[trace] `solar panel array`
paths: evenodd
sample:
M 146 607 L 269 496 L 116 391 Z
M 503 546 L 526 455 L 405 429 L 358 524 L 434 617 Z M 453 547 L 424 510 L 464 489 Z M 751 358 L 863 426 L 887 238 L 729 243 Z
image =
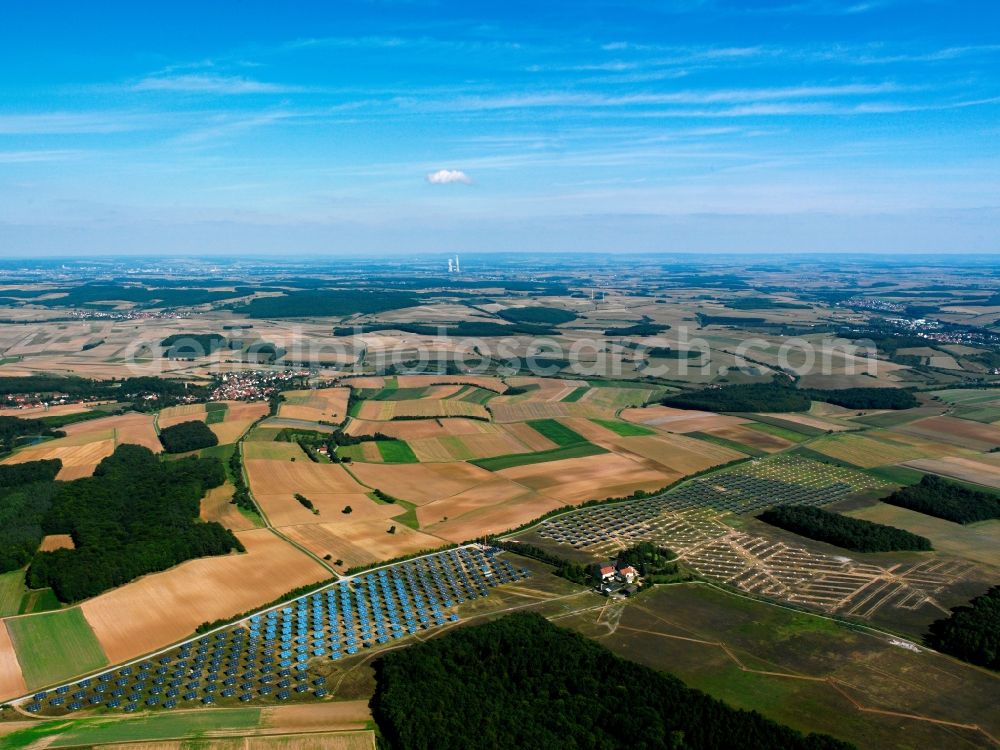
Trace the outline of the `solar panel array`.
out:
M 34 695 L 24 708 L 30 712 L 61 713 L 101 707 L 125 711 L 213 704 L 222 698 L 247 702 L 271 697 L 283 701 L 295 696 L 323 698 L 327 693 L 324 677 L 309 675 L 310 664 L 322 659 L 335 661 L 363 650 L 458 620 L 455 607 L 468 600 L 488 596 L 491 588 L 527 578 L 529 570 L 515 567 L 494 548 L 468 547 L 445 551 L 353 577 L 262 614 L 255 615 L 235 626 L 185 643 L 158 656 Z
M 880 481 L 861 472 L 796 456 L 775 456 L 741 464 L 708 476 L 696 478 L 664 494 L 645 499 L 601 507 L 586 508 L 545 521 L 537 530 L 540 536 L 580 548 L 596 547 L 609 542 L 655 538 L 656 518 L 681 511 L 689 521 L 691 510 L 700 509 L 737 513 L 754 513 L 779 504 L 826 505 L 856 492 L 880 486 Z

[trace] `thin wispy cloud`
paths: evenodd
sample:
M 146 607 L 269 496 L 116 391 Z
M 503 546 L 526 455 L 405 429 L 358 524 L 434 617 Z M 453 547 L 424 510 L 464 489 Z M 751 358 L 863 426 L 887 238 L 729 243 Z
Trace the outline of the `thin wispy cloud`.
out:
M 229 95 L 301 93 L 307 91 L 306 87 L 260 81 L 244 77 L 203 74 L 185 74 L 181 75 L 153 76 L 145 78 L 131 85 L 130 90 L 138 92 L 174 92 Z

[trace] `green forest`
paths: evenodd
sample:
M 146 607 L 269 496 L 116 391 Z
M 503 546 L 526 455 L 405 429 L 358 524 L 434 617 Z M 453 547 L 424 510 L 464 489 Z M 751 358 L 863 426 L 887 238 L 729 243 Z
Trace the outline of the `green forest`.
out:
M 884 502 L 961 524 L 966 524 L 1000 517 L 1000 497 L 994 494 L 975 490 L 953 482 L 931 475 L 925 475 L 919 483 L 905 487 L 884 498 Z
M 44 535 L 42 523 L 58 485 L 54 480 L 61 467 L 61 462 L 57 459 L 0 466 L 0 573 L 18 569 L 26 565 L 35 553 Z
M 822 401 L 853 409 L 890 409 L 895 410 L 915 407 L 919 403 L 910 391 L 894 388 L 854 388 L 830 390 L 814 389 L 797 389 L 784 377 L 768 383 L 735 384 L 671 395 L 661 400 L 664 405 L 680 408 L 724 412 L 788 412 L 809 410 L 811 400 Z
M 52 493 L 40 523 L 43 534 L 70 534 L 76 548 L 35 553 L 28 572 L 28 585 L 33 588 L 51 587 L 60 601 L 71 602 L 85 599 L 149 573 L 164 570 L 188 559 L 244 550 L 234 535 L 217 523 L 199 521 L 200 500 L 207 491 L 224 483 L 225 472 L 219 459 L 189 457 L 174 461 L 163 461 L 144 446 L 121 445 L 98 465 L 92 477 L 51 484 L 59 489 Z
M 342 289 L 338 290 L 312 290 L 289 292 L 282 296 L 256 298 L 246 305 L 236 308 L 236 312 L 245 314 L 251 319 L 268 318 L 284 318 L 330 316 L 342 317 L 358 313 L 370 314 L 419 305 L 419 298 L 407 292 L 382 290 L 377 293 L 361 289 Z
M 841 750 L 852 746 L 825 735 L 805 735 L 753 712 L 738 710 L 687 686 L 672 676 L 623 659 L 577 633 L 557 627 L 535 613 L 518 613 L 481 625 L 457 629 L 447 635 L 385 654 L 375 662 L 377 688 L 370 705 L 386 748 L 393 750 L 441 750 L 477 748 L 539 750 L 566 748 L 653 750 L 667 748 L 699 750 L 753 747 L 757 750 Z
M 183 399 L 208 396 L 210 389 L 204 386 L 193 385 L 183 381 L 147 376 L 125 378 L 118 380 L 95 380 L 73 376 L 57 376 L 33 375 L 23 376 L 0 377 L 0 400 L 10 401 L 12 396 L 18 395 L 49 396 L 58 395 L 80 400 L 100 400 L 135 401 L 133 408 L 137 410 L 157 409 L 177 403 Z
M 931 647 L 968 662 L 1000 671 L 1000 586 L 993 586 L 983 595 L 973 599 L 969 605 L 953 608 L 950 617 L 932 622 L 924 641 Z
M 199 420 L 191 420 L 164 428 L 160 432 L 159 437 L 165 451 L 169 453 L 180 453 L 214 446 L 218 444 L 218 438 L 208 425 L 204 422 Z
M 926 538 L 898 528 L 861 519 L 857 519 L 809 506 L 799 505 L 783 505 L 769 509 L 756 517 L 772 525 L 818 541 L 822 541 L 839 547 L 860 552 L 917 551 L 928 551 L 932 549 L 931 541 Z

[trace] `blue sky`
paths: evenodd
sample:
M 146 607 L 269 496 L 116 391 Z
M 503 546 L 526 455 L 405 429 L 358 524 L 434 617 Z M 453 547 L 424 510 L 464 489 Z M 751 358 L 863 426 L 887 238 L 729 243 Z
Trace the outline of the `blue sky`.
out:
M 774 251 L 991 252 L 1000 250 L 1000 5 L 990 0 L 671 0 L 463 3 L 428 1 L 85 3 L 5 2 L 0 42 L 0 255 L 109 253 L 386 253 L 466 251 Z

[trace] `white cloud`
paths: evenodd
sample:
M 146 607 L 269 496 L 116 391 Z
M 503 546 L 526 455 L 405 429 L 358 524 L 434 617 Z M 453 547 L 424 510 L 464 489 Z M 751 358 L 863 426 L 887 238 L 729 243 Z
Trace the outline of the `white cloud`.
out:
M 469 185 L 474 181 L 464 172 L 460 170 L 446 169 L 441 169 L 431 173 L 426 176 L 427 182 L 437 185 L 459 183 Z

